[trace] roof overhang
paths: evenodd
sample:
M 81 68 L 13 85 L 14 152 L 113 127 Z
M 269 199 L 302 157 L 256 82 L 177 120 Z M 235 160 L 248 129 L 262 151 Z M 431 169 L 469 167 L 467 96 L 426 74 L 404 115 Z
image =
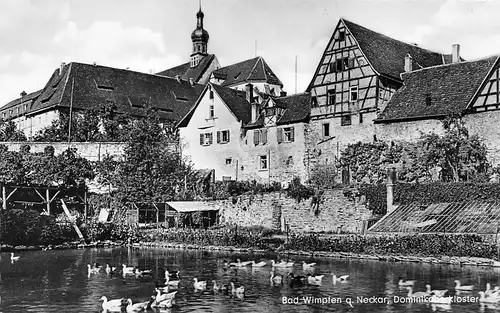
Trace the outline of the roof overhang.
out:
M 211 206 L 204 202 L 198 201 L 174 201 L 170 202 L 165 203 L 176 211 L 180 213 L 188 213 L 202 211 L 216 211 L 220 210 L 217 207 Z

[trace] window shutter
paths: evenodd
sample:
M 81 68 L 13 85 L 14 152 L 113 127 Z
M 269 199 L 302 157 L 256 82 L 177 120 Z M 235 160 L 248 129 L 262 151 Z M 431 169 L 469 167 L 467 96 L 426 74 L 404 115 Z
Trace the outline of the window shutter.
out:
M 290 130 L 290 141 L 293 142 L 294 142 L 294 127 L 291 127 Z
M 230 132 L 231 131 L 227 130 L 227 142 L 230 142 Z
M 204 143 L 204 134 L 202 134 L 204 133 L 200 134 L 200 145 L 203 145 Z
M 267 129 L 263 129 L 262 132 L 262 143 L 265 144 L 267 143 Z
M 257 145 L 259 144 L 259 130 L 254 130 L 254 144 Z
M 211 145 L 213 142 L 213 133 L 209 133 L 209 144 Z
M 217 143 L 220 143 L 221 141 L 221 132 L 219 131 L 217 131 Z
M 277 128 L 277 142 L 280 143 L 283 141 L 283 129 L 281 128 Z

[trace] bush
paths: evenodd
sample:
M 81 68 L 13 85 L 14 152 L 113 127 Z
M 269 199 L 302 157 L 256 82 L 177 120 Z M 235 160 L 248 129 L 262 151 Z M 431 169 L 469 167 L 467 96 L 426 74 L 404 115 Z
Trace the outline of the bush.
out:
M 311 188 L 304 185 L 300 183 L 300 178 L 296 177 L 292 180 L 292 181 L 288 188 L 286 192 L 288 196 L 294 199 L 298 202 L 300 202 L 303 200 L 308 199 L 314 195 L 315 194 L 314 189 Z

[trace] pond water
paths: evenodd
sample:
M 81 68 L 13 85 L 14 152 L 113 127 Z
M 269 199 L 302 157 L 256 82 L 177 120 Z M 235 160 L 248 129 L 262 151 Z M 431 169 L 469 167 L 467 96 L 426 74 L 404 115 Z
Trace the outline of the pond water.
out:
M 491 304 L 485 305 L 472 301 L 477 299 L 479 290 L 484 290 L 487 282 L 494 286 L 500 284 L 500 269 L 430 264 L 404 263 L 335 259 L 315 259 L 290 256 L 237 254 L 155 248 L 116 248 L 108 249 L 29 251 L 15 253 L 21 258 L 12 264 L 9 253 L 0 253 L 0 312 L 102 312 L 100 298 L 104 294 L 108 299 L 131 298 L 134 302 L 145 301 L 152 295 L 156 281 L 164 282 L 164 269 L 180 272 L 180 281 L 175 306 L 161 312 L 389 312 L 500 312 L 500 306 Z M 291 259 L 297 263 L 291 271 L 296 275 L 303 275 L 301 261 L 316 262 L 315 275 L 326 274 L 321 284 L 309 285 L 270 284 L 270 267 L 227 269 L 223 267 L 223 260 L 234 261 L 239 257 L 242 261 L 249 260 Z M 463 302 L 447 305 L 434 305 L 426 303 L 400 303 L 394 300 L 404 300 L 408 290 L 398 287 L 399 276 L 416 280 L 415 291 L 423 291 L 426 284 L 431 284 L 434 289 L 449 289 L 454 296 L 454 280 L 458 279 L 464 284 L 474 284 L 477 290 L 469 294 L 463 292 L 454 300 Z M 87 276 L 87 264 L 94 262 L 116 265 L 126 264 L 153 271 L 153 278 L 123 277 L 119 275 L 108 276 L 104 271 Z M 222 292 L 214 294 L 211 281 L 214 279 L 227 285 L 231 280 L 237 286 L 244 285 L 246 289 L 244 299 Z M 194 291 L 193 277 L 209 281 L 206 291 Z M 333 284 L 331 272 L 341 275 L 350 275 L 347 281 Z M 276 274 L 285 274 L 288 270 L 280 269 Z M 383 303 L 361 303 L 365 301 L 378 301 Z M 347 299 L 353 300 L 350 305 Z M 318 303 L 304 303 L 310 301 Z

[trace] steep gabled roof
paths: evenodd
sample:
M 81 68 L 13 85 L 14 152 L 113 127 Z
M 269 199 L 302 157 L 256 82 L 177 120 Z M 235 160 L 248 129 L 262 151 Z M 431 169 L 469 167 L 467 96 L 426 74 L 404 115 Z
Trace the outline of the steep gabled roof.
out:
M 282 115 L 277 121 L 277 125 L 284 125 L 299 122 L 307 122 L 310 116 L 311 100 L 311 93 L 302 93 L 293 95 L 281 97 L 271 97 L 275 103 L 276 107 L 285 109 Z M 256 128 L 264 126 L 264 119 L 263 114 L 260 114 L 256 121 L 253 122 L 246 125 L 247 128 Z M 263 108 L 270 99 L 266 99 L 262 104 Z
M 220 85 L 225 87 L 240 84 L 246 82 L 253 82 L 258 81 L 276 85 L 283 86 L 282 82 L 281 82 L 261 56 L 247 60 L 218 69 L 213 72 L 213 76 L 218 79 L 222 79 L 224 80 Z
M 22 103 L 34 101 L 40 95 L 43 90 L 43 89 L 36 91 L 28 94 L 22 97 L 15 99 L 11 101 L 5 105 L 1 107 L 0 106 L 0 111 L 3 110 L 8 109 L 12 107 L 14 107 Z
M 177 81 L 176 79 L 126 70 L 96 65 L 92 65 L 73 62 L 64 66 L 61 70 L 56 70 L 33 105 L 29 113 L 31 115 L 45 110 L 70 107 L 71 103 L 74 109 L 81 110 L 94 106 L 99 106 L 109 101 L 115 103 L 119 112 L 139 116 L 143 115 L 143 106 L 148 103 L 159 110 L 160 118 L 176 121 L 186 114 L 189 109 L 194 103 L 203 89 L 203 85 L 194 84 L 193 86 L 187 81 Z
M 196 110 L 203 95 L 210 86 L 215 92 L 219 95 L 222 100 L 237 119 L 245 124 L 249 122 L 251 118 L 251 107 L 250 103 L 246 99 L 246 94 L 244 91 L 240 91 L 226 87 L 223 87 L 212 83 L 208 83 L 205 87 L 198 100 L 190 110 L 185 115 L 178 123 L 177 127 L 186 127 L 188 124 L 192 116 Z
M 400 74 L 404 72 L 404 60 L 406 55 L 410 54 L 413 59 L 414 68 L 417 69 L 444 64 L 443 54 L 434 52 L 397 40 L 376 32 L 345 19 L 341 19 L 349 31 L 355 38 L 358 43 L 360 48 L 374 68 L 379 74 L 383 74 L 398 78 Z
M 196 82 L 201 78 L 215 58 L 215 54 L 210 54 L 201 59 L 200 63 L 195 67 L 191 67 L 189 62 L 180 65 L 163 71 L 155 74 L 158 75 L 168 77 L 172 77 L 180 76 L 181 79 L 189 81 L 190 77 Z
M 459 113 L 465 110 L 495 64 L 498 60 L 498 56 L 478 60 L 462 62 L 432 67 L 403 74 L 402 76 L 404 84 L 393 96 L 376 122 L 386 122 L 410 119 L 419 119 L 444 116 L 455 113 Z

